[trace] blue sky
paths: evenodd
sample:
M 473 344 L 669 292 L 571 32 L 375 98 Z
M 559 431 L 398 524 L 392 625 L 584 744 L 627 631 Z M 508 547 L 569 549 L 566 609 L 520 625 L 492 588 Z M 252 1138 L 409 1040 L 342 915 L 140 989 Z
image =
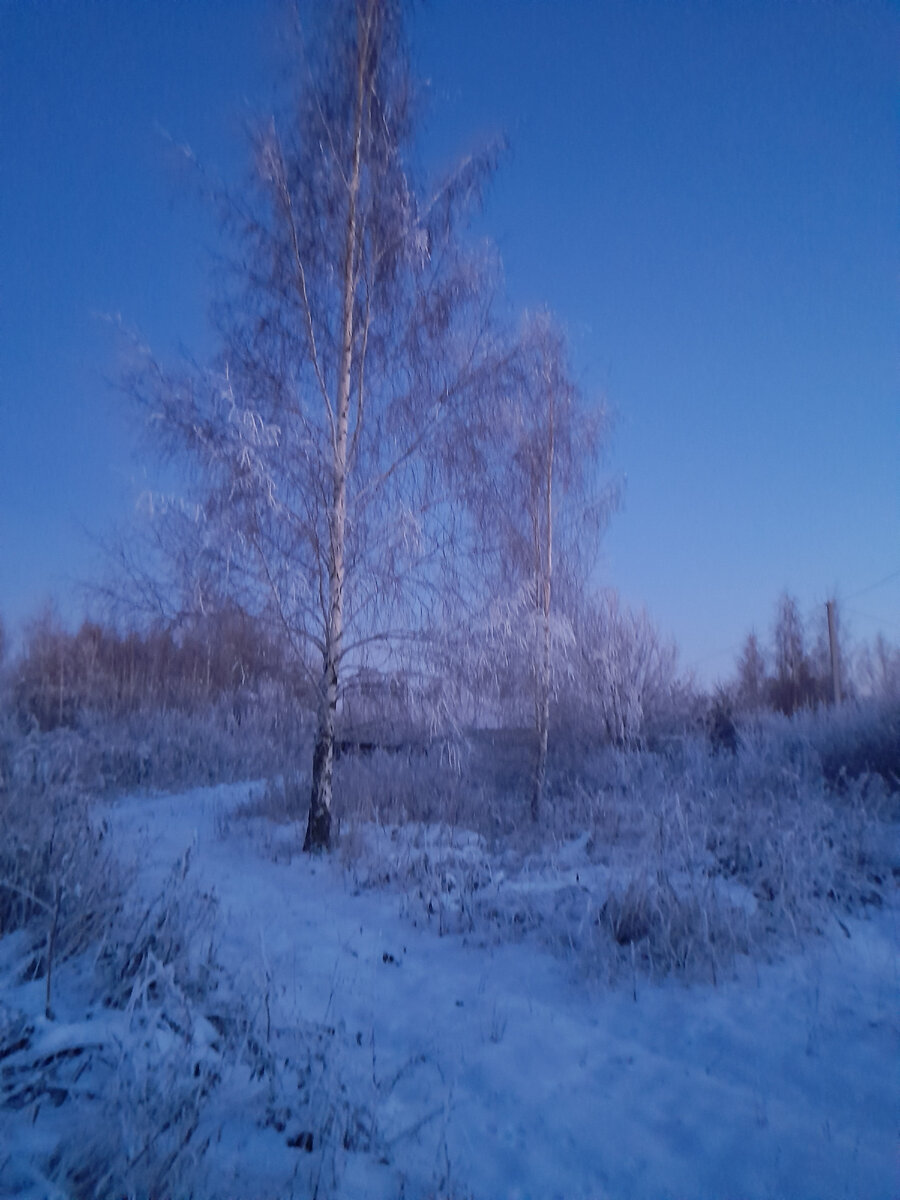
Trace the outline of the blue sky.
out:
M 605 538 L 599 579 L 648 609 L 704 678 L 727 673 L 749 628 L 768 633 L 777 594 L 787 586 L 811 613 L 832 593 L 844 598 L 851 633 L 900 638 L 900 188 L 900 9 L 879 0 L 717 0 L 429 0 L 411 21 L 414 62 L 430 87 L 420 155 L 437 166 L 497 132 L 508 135 L 511 150 L 491 190 L 482 226 L 499 246 L 513 303 L 553 308 L 568 330 L 578 375 L 587 392 L 604 396 L 618 418 L 609 470 L 627 479 L 624 504 Z M 206 254 L 215 244 L 215 225 L 182 190 L 163 129 L 230 178 L 241 171 L 243 118 L 266 106 L 277 62 L 275 5 L 245 1 L 0 0 L 0 614 L 15 625 L 51 595 L 72 607 L 76 582 L 94 570 L 92 538 L 127 518 L 145 481 L 128 406 L 105 381 L 115 375 L 115 340 L 101 314 L 119 313 L 165 357 L 183 344 L 200 355 L 208 348 Z

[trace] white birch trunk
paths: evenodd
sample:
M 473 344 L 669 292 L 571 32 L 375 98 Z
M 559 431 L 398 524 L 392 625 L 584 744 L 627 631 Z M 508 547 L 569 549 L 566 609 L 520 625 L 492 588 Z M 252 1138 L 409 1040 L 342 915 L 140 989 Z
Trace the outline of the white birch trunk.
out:
M 360 180 L 361 146 L 366 84 L 366 72 L 374 4 L 370 4 L 366 17 L 359 16 L 356 108 L 355 112 L 353 157 L 348 184 L 348 212 L 342 283 L 341 339 L 337 387 L 333 449 L 333 488 L 329 524 L 328 609 L 326 615 L 326 630 L 309 814 L 304 850 L 327 849 L 331 846 L 332 824 L 332 789 L 335 724 L 343 634 L 343 605 L 347 478 L 347 452 L 354 325 L 353 320 L 357 226 L 357 208 Z
M 554 401 L 552 384 L 548 378 L 548 430 L 545 487 L 545 539 L 543 547 L 537 545 L 541 563 L 539 600 L 542 622 L 542 636 L 541 657 L 537 671 L 536 716 L 537 749 L 533 783 L 531 811 L 533 820 L 537 822 L 540 818 L 547 764 L 549 732 L 549 715 L 551 680 L 551 637 L 550 614 L 553 559 L 553 477 L 554 455 Z

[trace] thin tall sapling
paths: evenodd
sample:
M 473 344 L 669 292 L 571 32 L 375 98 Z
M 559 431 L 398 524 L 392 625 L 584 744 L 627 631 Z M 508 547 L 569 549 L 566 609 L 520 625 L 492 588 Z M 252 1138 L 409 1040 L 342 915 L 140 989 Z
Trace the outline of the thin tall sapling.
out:
M 390 665 L 395 649 L 422 634 L 449 572 L 457 569 L 462 516 L 452 501 L 454 481 L 467 466 L 470 443 L 481 423 L 472 411 L 490 392 L 497 352 L 490 331 L 489 258 L 464 248 L 457 228 L 493 166 L 491 154 L 468 160 L 431 194 L 418 187 L 409 165 L 413 108 L 399 0 L 341 0 L 328 11 L 320 40 L 298 59 L 297 100 L 288 119 L 269 119 L 255 134 L 252 184 L 229 207 L 238 247 L 231 286 L 216 309 L 222 349 L 212 369 L 173 374 L 148 363 L 132 379 L 133 390 L 153 414 L 163 445 L 191 461 L 196 509 L 169 508 L 181 525 L 195 521 L 193 569 L 201 594 L 237 596 L 242 607 L 279 624 L 297 663 L 314 681 L 318 707 L 306 849 L 330 846 L 335 722 L 342 685 L 357 667 Z
M 489 589 L 513 600 L 513 619 L 504 621 L 505 630 L 525 658 L 525 668 L 533 686 L 535 756 L 530 809 L 534 820 L 539 820 L 546 775 L 554 652 L 572 644 L 569 604 L 583 589 L 597 553 L 600 533 L 611 509 L 614 493 L 600 485 L 599 465 L 607 424 L 603 409 L 589 404 L 573 380 L 563 336 L 547 314 L 528 319 L 506 375 L 507 396 L 496 424 L 494 458 L 484 477 L 479 502 L 485 506 Z
M 770 685 L 767 678 L 765 658 L 755 631 L 751 631 L 744 643 L 737 665 L 736 695 L 740 707 L 746 711 L 756 711 L 763 706 Z
M 772 687 L 775 707 L 787 715 L 812 702 L 814 690 L 813 677 L 805 644 L 806 636 L 803 621 L 796 598 L 784 591 L 778 602 L 773 632 L 775 673 Z

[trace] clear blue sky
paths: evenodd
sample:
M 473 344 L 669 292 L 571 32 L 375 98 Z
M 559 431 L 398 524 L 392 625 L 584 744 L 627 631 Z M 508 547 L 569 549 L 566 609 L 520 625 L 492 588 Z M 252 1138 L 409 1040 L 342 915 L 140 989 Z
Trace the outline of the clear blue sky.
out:
M 809 612 L 832 592 L 845 599 L 851 633 L 900 635 L 900 8 L 881 0 L 429 0 L 410 24 L 415 64 L 431 85 L 421 156 L 438 165 L 498 131 L 508 134 L 512 150 L 490 192 L 484 227 L 499 245 L 513 302 L 555 309 L 568 330 L 582 385 L 606 398 L 618 416 L 611 470 L 627 479 L 624 505 L 605 539 L 601 579 L 650 612 L 706 679 L 728 672 L 746 631 L 768 632 L 777 594 L 787 586 Z M 115 373 L 115 341 L 100 314 L 121 313 L 164 357 L 182 344 L 201 355 L 208 346 L 206 252 L 216 244 L 214 224 L 180 189 L 162 129 L 231 178 L 242 169 L 241 123 L 271 96 L 278 9 L 248 0 L 0 0 L 0 615 L 15 625 L 52 595 L 68 610 L 76 582 L 94 569 L 91 538 L 129 516 L 144 480 L 125 403 L 104 382 Z M 856 598 L 855 593 L 893 574 L 893 580 Z

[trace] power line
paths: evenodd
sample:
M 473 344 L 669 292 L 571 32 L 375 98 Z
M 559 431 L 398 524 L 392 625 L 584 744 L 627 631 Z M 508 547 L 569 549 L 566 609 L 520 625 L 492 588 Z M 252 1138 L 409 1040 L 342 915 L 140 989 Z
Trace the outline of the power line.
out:
M 900 625 L 893 621 L 887 621 L 870 613 L 866 613 L 856 609 L 846 608 L 845 610 L 849 615 L 858 617 L 875 623 L 886 628 L 900 632 Z
M 900 577 L 900 567 L 883 578 L 838 600 L 839 610 L 852 616 L 856 616 L 875 622 L 888 629 L 900 632 L 900 628 L 897 624 L 846 606 L 846 601 L 865 595 Z M 684 667 L 689 670 L 736 652 L 744 646 L 746 638 L 729 646 L 704 654 L 685 663 Z M 800 618 L 803 625 L 808 626 L 814 617 L 819 615 L 825 602 L 817 602 L 800 612 Z
M 900 577 L 900 567 L 880 580 L 844 597 L 845 601 L 854 599 L 858 597 L 866 594 Z

